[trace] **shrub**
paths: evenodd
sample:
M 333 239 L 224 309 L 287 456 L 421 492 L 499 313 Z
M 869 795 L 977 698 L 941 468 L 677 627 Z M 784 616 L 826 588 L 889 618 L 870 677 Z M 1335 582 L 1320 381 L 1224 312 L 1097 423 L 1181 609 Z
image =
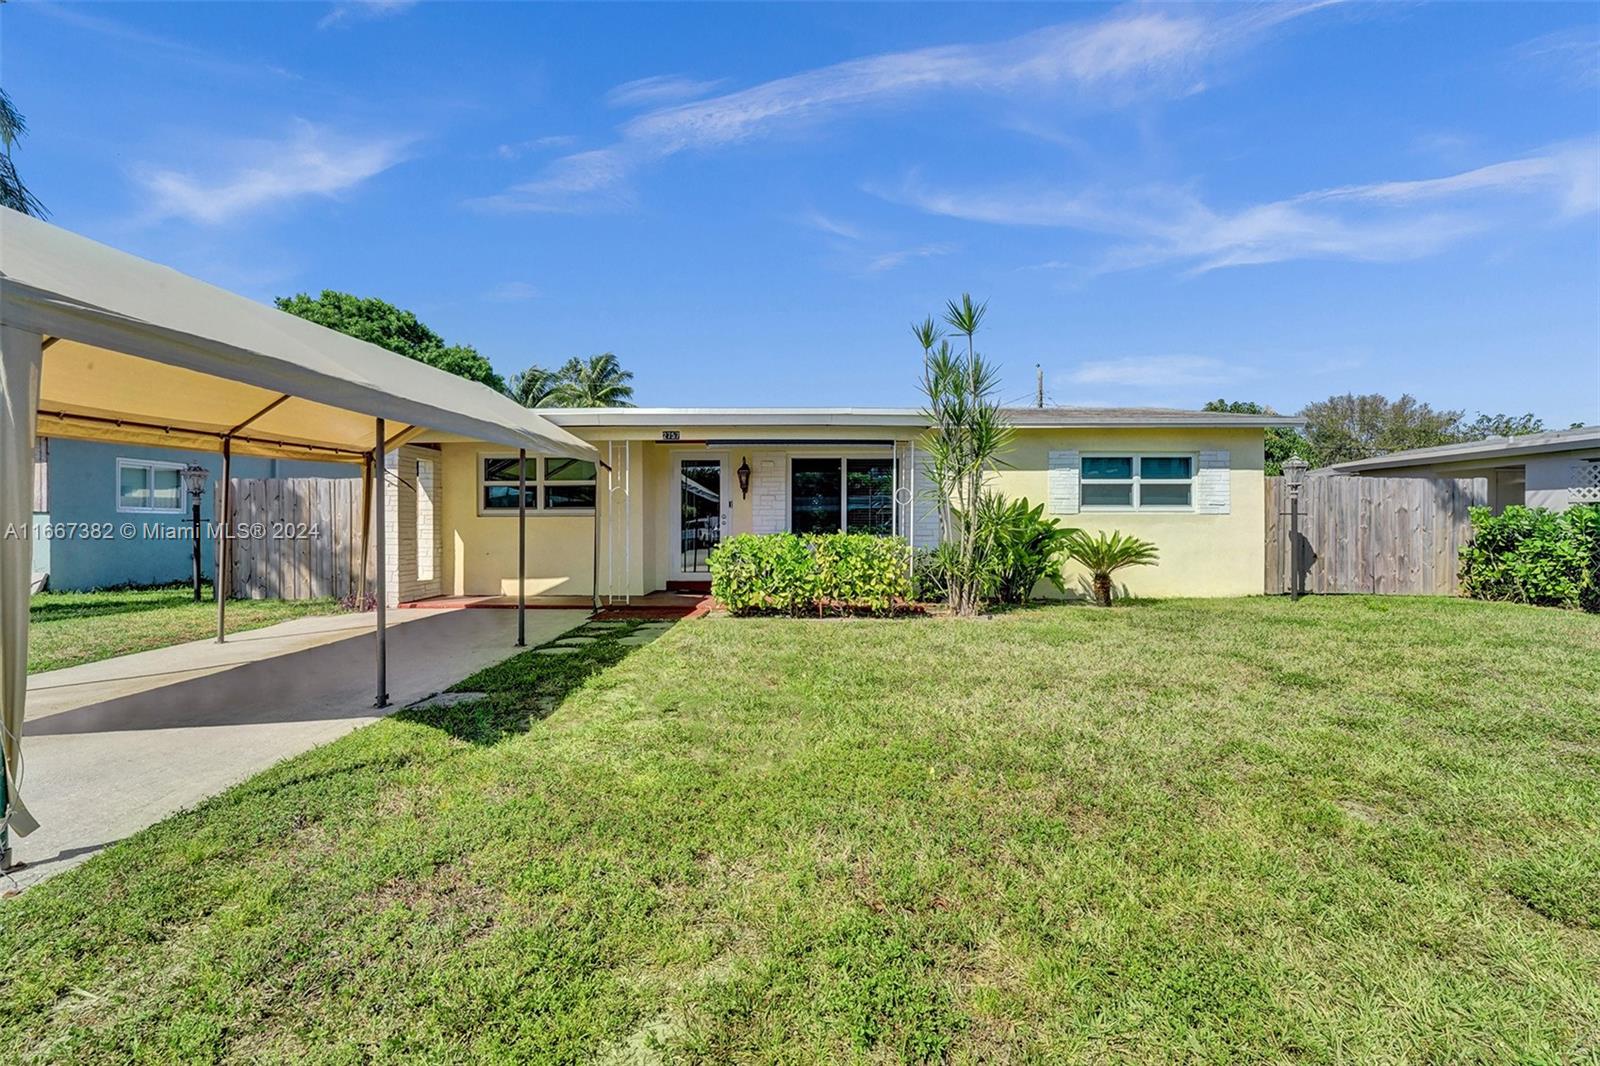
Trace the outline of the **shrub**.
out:
M 887 614 L 911 596 L 909 547 L 902 539 L 862 534 L 833 534 L 801 538 L 791 533 L 737 535 L 720 544 L 710 556 L 713 596 L 734 614 L 822 612 L 829 609 Z
M 1600 506 L 1576 506 L 1558 514 L 1542 508 L 1512 506 L 1496 517 L 1487 507 L 1472 509 L 1473 540 L 1461 551 L 1460 574 L 1463 594 L 1475 598 L 1600 612 Z
M 1044 518 L 1044 505 L 1030 507 L 1027 498 L 1008 502 L 1000 493 L 986 493 L 980 500 L 976 515 L 977 545 L 976 557 L 982 578 L 982 594 L 1003 603 L 1014 604 L 1027 603 L 1040 580 L 1048 579 L 1063 593 L 1062 568 L 1064 554 L 1076 530 L 1061 527 L 1056 519 Z
M 812 606 L 816 597 L 817 577 L 812 557 L 803 540 L 791 533 L 764 535 L 742 534 L 723 541 L 709 557 L 713 596 L 734 614 L 772 613 L 798 613 Z

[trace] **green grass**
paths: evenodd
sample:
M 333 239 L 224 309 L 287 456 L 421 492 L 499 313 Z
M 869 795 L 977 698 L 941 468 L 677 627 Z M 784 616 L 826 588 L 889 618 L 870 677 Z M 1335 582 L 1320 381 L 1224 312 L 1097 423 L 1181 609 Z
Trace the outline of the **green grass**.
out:
M 32 674 L 213 636 L 216 631 L 216 609 L 210 584 L 204 584 L 202 603 L 194 603 L 191 585 L 81 592 L 46 592 L 31 596 L 28 670 Z M 297 601 L 261 600 L 229 600 L 226 620 L 229 632 L 239 632 L 298 617 L 332 613 L 340 609 L 332 598 Z
M 488 699 L 442 712 L 399 715 L 280 766 L 0 906 L 0 1044 L 34 1061 L 206 1060 L 718 1061 L 1594 1061 L 1600 1038 L 1600 621 L 1578 614 L 1460 600 L 1328 598 L 1167 602 L 1111 609 L 1053 606 L 982 620 L 692 620 L 638 649 L 604 638 L 576 657 L 525 654 L 463 683 Z

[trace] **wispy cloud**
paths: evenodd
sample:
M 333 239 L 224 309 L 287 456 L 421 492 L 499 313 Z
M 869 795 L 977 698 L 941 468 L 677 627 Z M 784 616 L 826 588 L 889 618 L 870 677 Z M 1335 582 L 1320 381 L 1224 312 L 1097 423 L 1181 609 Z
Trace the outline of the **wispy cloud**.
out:
M 486 301 L 500 303 L 514 303 L 525 302 L 539 298 L 542 293 L 534 286 L 524 281 L 508 281 L 495 286 L 482 295 Z
M 811 210 L 799 219 L 801 224 L 828 235 L 850 241 L 860 241 L 863 237 L 863 233 L 857 226 L 816 210 Z
M 707 80 L 696 80 L 677 75 L 657 75 L 627 82 L 610 89 L 605 96 L 606 105 L 615 108 L 651 107 L 703 97 L 725 83 L 725 79 Z
M 34 3 L 26 6 L 29 13 L 37 13 L 128 46 L 128 53 L 161 62 L 178 63 L 214 74 L 237 77 L 290 79 L 298 76 L 284 68 L 266 63 L 242 62 L 215 54 L 189 44 L 83 10 L 82 6 L 56 3 Z
M 363 22 L 395 16 L 415 6 L 419 0 L 342 0 L 333 4 L 328 12 L 319 19 L 317 25 L 319 29 L 346 27 Z
M 1132 357 L 1084 362 L 1067 377 L 1072 384 L 1138 388 L 1176 387 L 1226 384 L 1254 376 L 1254 369 L 1229 364 L 1212 357 L 1177 355 Z
M 497 146 L 496 155 L 501 159 L 514 160 L 529 152 L 568 147 L 576 142 L 577 138 L 572 135 L 549 135 L 518 142 L 503 143 Z
M 919 259 L 924 259 L 948 255 L 956 250 L 956 245 L 948 243 L 937 242 L 923 244 L 910 248 L 890 251 L 875 255 L 868 262 L 864 270 L 869 273 L 880 273 Z
M 1548 71 L 1577 88 L 1590 89 L 1600 86 L 1600 25 L 1590 22 L 1584 25 L 1543 35 L 1522 43 L 1513 50 L 1514 60 L 1520 65 Z
M 626 183 L 642 166 L 687 151 L 724 147 L 778 132 L 818 125 L 867 110 L 903 105 L 943 92 L 1014 94 L 1059 91 L 1099 100 L 1129 101 L 1157 94 L 1181 97 L 1196 90 L 1206 65 L 1274 25 L 1324 5 L 1313 3 L 1262 6 L 1220 16 L 1203 7 L 1182 12 L 1132 7 L 1098 19 L 1053 26 L 993 44 L 943 46 L 869 56 L 799 73 L 707 99 L 648 111 L 624 122 L 613 145 L 556 161 L 544 174 L 477 203 L 496 210 L 568 211 L 604 208 L 632 202 Z M 574 174 L 583 174 L 583 189 L 575 189 Z
M 400 162 L 414 138 L 390 136 L 366 137 L 350 136 L 301 120 L 283 138 L 247 140 L 218 146 L 218 157 L 207 171 L 179 170 L 146 164 L 134 167 L 133 178 L 147 192 L 155 218 L 178 217 L 205 224 L 229 222 L 260 209 L 311 196 L 336 197 Z
M 1233 209 L 1215 208 L 1190 189 L 1161 186 L 1114 190 L 1097 188 L 1070 190 L 1017 186 L 961 191 L 931 189 L 914 172 L 901 189 L 881 194 L 933 214 L 1001 225 L 1056 227 L 1101 234 L 1117 240 L 1105 254 L 1099 269 L 1122 269 L 1178 261 L 1197 273 L 1224 267 L 1302 259 L 1403 261 L 1433 254 L 1469 236 L 1541 218 L 1559 221 L 1593 213 L 1600 204 L 1600 142 L 1589 140 L 1556 145 L 1539 153 L 1441 177 L 1341 186 Z

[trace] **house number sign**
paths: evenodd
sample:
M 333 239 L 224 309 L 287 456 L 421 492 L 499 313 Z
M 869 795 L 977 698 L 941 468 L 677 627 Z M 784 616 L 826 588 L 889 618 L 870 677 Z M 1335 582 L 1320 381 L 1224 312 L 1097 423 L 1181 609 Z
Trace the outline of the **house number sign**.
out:
M 680 431 L 674 430 L 663 430 L 661 434 L 661 440 L 666 441 L 678 441 L 680 438 Z

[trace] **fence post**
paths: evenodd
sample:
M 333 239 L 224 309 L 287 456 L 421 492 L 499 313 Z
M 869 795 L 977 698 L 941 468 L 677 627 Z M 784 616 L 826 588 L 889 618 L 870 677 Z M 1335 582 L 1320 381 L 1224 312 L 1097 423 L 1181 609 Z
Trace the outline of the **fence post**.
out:
M 1295 455 L 1283 464 L 1289 507 L 1290 529 L 1290 592 L 1292 602 L 1300 599 L 1302 575 L 1299 524 L 1300 509 L 1299 504 L 1305 472 L 1309 469 L 1309 463 Z

